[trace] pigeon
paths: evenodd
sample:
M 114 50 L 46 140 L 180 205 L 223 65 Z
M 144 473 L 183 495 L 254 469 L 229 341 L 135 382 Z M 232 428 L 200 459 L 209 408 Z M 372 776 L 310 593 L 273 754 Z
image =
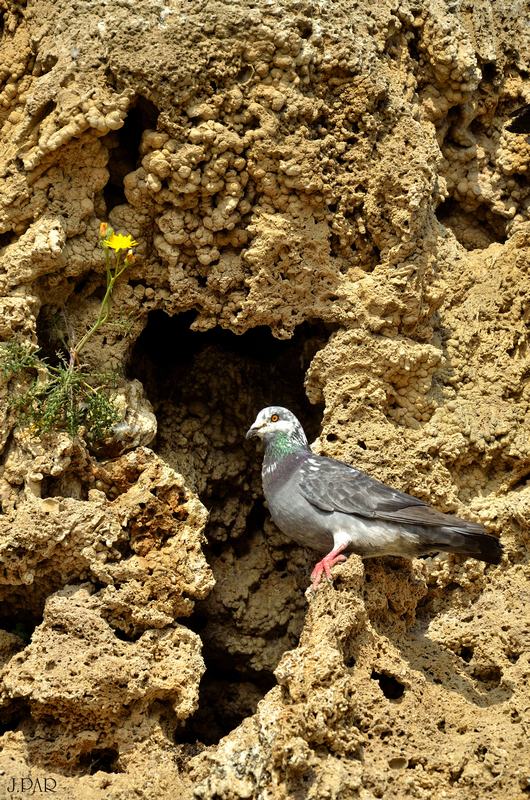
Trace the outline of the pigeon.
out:
M 324 575 L 331 582 L 331 567 L 347 559 L 344 553 L 355 553 L 364 558 L 389 555 L 411 558 L 432 552 L 445 551 L 477 559 L 492 564 L 501 563 L 502 546 L 497 538 L 486 533 L 481 525 L 438 511 L 422 500 L 392 488 L 344 462 L 315 454 L 311 450 L 300 422 L 292 412 L 280 405 L 261 409 L 245 438 L 259 437 L 265 442 L 265 450 L 262 471 L 262 486 L 272 519 L 278 528 L 290 538 L 325 555 L 316 565 L 311 574 L 311 589 L 315 591 Z

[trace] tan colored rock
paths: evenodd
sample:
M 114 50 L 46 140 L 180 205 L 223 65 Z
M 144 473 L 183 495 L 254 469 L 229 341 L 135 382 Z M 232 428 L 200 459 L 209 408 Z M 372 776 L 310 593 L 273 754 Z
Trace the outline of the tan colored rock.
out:
M 524 8 L 519 4 L 285 3 L 76 4 L 31 0 L 5 9 L 0 47 L 0 235 L 1 339 L 33 342 L 52 360 L 64 337 L 78 342 L 97 316 L 106 273 L 97 235 L 101 219 L 138 239 L 137 258 L 114 292 L 111 315 L 82 355 L 89 369 L 116 373 L 121 419 L 108 441 L 93 449 L 59 431 L 40 437 L 18 423 L 8 400 L 15 384 L 1 376 L 0 403 L 0 796 L 16 780 L 52 780 L 56 798 L 205 798 L 275 800 L 306 798 L 518 800 L 529 792 L 528 558 L 530 511 L 528 304 L 530 237 L 527 136 L 505 130 L 510 114 L 529 100 L 526 72 L 530 55 Z M 346 460 L 395 486 L 483 524 L 503 540 L 507 557 L 498 568 L 452 559 L 348 561 L 310 603 L 303 597 L 314 556 L 286 541 L 272 525 L 262 504 L 257 450 L 242 437 L 260 407 L 274 401 L 300 412 L 317 451 Z

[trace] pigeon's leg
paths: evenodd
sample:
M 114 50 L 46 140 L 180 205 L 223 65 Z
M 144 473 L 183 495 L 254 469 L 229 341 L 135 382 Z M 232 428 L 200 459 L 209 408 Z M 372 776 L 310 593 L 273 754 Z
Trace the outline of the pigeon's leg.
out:
M 348 545 L 346 542 L 336 547 L 320 561 L 315 566 L 311 574 L 311 587 L 312 591 L 316 590 L 322 578 L 324 573 L 329 581 L 332 581 L 331 568 L 337 564 L 346 560 L 346 556 L 342 555 L 342 551 L 346 549 Z

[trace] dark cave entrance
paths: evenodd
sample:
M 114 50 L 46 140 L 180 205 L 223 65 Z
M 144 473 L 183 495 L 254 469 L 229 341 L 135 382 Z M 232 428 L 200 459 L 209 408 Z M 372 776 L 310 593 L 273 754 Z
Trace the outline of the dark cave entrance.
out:
M 162 311 L 150 312 L 147 324 L 136 342 L 129 362 L 128 375 L 142 381 L 151 401 L 155 406 L 167 400 L 177 403 L 191 399 L 192 391 L 187 390 L 187 375 L 193 370 L 195 361 L 206 351 L 215 351 L 218 375 L 210 374 L 199 388 L 222 386 L 222 390 L 233 389 L 222 396 L 220 408 L 233 404 L 235 391 L 244 406 L 245 424 L 250 425 L 260 408 L 269 404 L 289 404 L 305 426 L 309 438 L 316 437 L 320 427 L 322 409 L 310 405 L 304 390 L 305 373 L 314 355 L 327 341 L 334 327 L 320 323 L 305 323 L 299 326 L 290 340 L 275 339 L 267 326 L 260 326 L 240 335 L 218 327 L 202 332 L 193 331 L 191 327 L 197 315 L 193 310 L 171 317 Z M 237 362 L 239 375 L 230 375 L 222 368 L 231 366 L 231 362 Z M 207 398 L 194 396 L 193 400 L 204 403 Z M 241 384 L 246 391 L 242 398 L 240 392 Z M 238 386 L 228 386 L 239 380 Z
M 261 448 L 253 441 L 245 441 L 245 433 L 262 407 L 273 404 L 288 406 L 300 419 L 311 442 L 319 433 L 323 408 L 309 405 L 304 389 L 304 376 L 315 353 L 325 345 L 332 329 L 318 322 L 301 324 L 289 341 L 276 340 L 266 326 L 237 335 L 218 327 L 202 333 L 190 330 L 197 312 L 186 312 L 171 318 L 160 310 L 150 314 L 146 328 L 135 343 L 127 375 L 141 380 L 157 416 L 159 429 L 154 449 L 185 478 L 209 511 L 206 554 L 217 583 L 209 598 L 196 603 L 194 614 L 181 622 L 201 635 L 206 672 L 201 682 L 199 709 L 174 736 L 178 743 L 215 743 L 256 710 L 257 703 L 275 683 L 273 671 L 283 651 L 296 647 L 303 620 L 310 561 L 304 551 L 285 540 L 270 523 L 261 493 Z

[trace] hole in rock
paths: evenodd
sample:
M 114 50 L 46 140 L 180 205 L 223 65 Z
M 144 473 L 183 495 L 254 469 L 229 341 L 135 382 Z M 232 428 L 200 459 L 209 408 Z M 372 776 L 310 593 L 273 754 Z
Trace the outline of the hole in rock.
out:
M 418 64 L 423 60 L 420 51 L 420 46 L 419 37 L 415 31 L 409 31 L 406 38 L 407 42 L 407 46 L 411 60 L 416 61 Z
M 30 587 L 24 587 L 25 590 L 15 591 L 5 598 L 1 598 L 0 629 L 7 631 L 19 637 L 25 644 L 29 643 L 36 627 L 42 623 L 45 599 L 48 593 L 46 589 L 41 592 L 36 584 Z
M 386 673 L 380 673 L 373 671 L 371 675 L 371 678 L 378 681 L 380 687 L 384 695 L 387 699 L 396 700 L 402 697 L 405 690 L 405 686 L 393 676 Z
M 526 134 L 530 133 L 530 105 L 526 105 L 518 109 L 510 115 L 511 121 L 507 124 L 506 128 L 509 132 L 516 133 L 522 133 Z
M 113 630 L 115 635 L 119 640 L 127 642 L 134 642 L 138 641 L 143 634 L 143 631 L 139 630 L 125 630 L 116 626 L 110 625 Z
M 470 662 L 472 658 L 474 653 L 473 648 L 466 646 L 462 646 L 458 654 L 466 663 Z
M 349 669 L 354 669 L 356 665 L 359 651 L 359 642 L 357 632 L 355 631 L 346 636 L 341 647 L 345 666 Z
M 491 83 L 497 75 L 497 68 L 495 62 L 486 62 L 481 65 L 482 80 L 488 83 Z
M 301 18 L 297 20 L 297 24 L 301 38 L 308 39 L 312 36 L 313 30 L 313 26 L 310 20 L 306 18 Z
M 95 749 L 80 756 L 79 761 L 80 770 L 88 774 L 92 775 L 99 771 L 109 773 L 118 773 L 123 771 L 118 765 L 119 754 L 118 750 L 111 748 L 95 748 Z
M 496 665 L 487 665 L 483 666 L 477 666 L 473 671 L 473 677 L 485 684 L 490 689 L 498 687 L 502 679 L 502 670 Z
M 5 247 L 15 242 L 18 238 L 17 234 L 15 234 L 11 229 L 0 234 L 0 248 Z
M 205 332 L 191 331 L 196 312 L 187 312 L 172 318 L 160 311 L 150 313 L 147 325 L 133 349 L 127 373 L 141 381 L 158 417 L 158 435 L 154 446 L 160 456 L 183 476 L 188 486 L 196 491 L 209 513 L 205 553 L 217 581 L 209 597 L 197 603 L 194 614 L 182 622 L 200 634 L 207 671 L 201 681 L 199 710 L 176 735 L 177 742 L 203 741 L 213 743 L 253 712 L 262 696 L 274 685 L 273 671 L 282 653 L 296 645 L 303 621 L 304 608 L 303 589 L 299 586 L 300 570 L 288 563 L 290 554 L 302 551 L 274 530 L 263 502 L 261 483 L 262 445 L 255 439 L 245 441 L 245 434 L 261 408 L 274 404 L 287 406 L 300 418 L 310 442 L 320 430 L 322 408 L 309 406 L 304 389 L 304 375 L 315 353 L 327 342 L 331 329 L 319 323 L 299 325 L 290 341 L 276 340 L 266 326 L 238 335 L 217 327 Z
M 0 736 L 9 731 L 15 731 L 26 720 L 31 716 L 29 704 L 25 699 L 19 698 L 15 698 L 6 706 L 2 710 L 0 721 Z
M 246 65 L 240 68 L 236 77 L 236 81 L 242 83 L 247 83 L 253 76 L 254 72 L 253 68 Z
M 69 470 L 58 477 L 49 475 L 45 476 L 41 483 L 41 498 L 56 497 L 68 497 L 80 500 L 88 500 L 88 484 L 81 478 L 75 474 L 74 470 Z
M 31 117 L 29 126 L 29 130 L 32 130 L 38 126 L 45 119 L 52 114 L 55 109 L 57 105 L 56 101 L 50 100 L 37 109 Z
M 105 78 L 108 86 L 114 90 L 117 91 L 122 83 L 119 79 L 115 71 L 109 66 L 105 70 Z
M 53 305 L 43 305 L 37 317 L 36 326 L 39 349 L 38 355 L 54 367 L 64 364 L 68 356 L 69 349 L 71 345 L 69 318 L 65 310 Z
M 52 53 L 48 53 L 43 57 L 39 54 L 34 66 L 33 71 L 34 76 L 41 76 L 50 72 L 57 63 L 59 57 Z
M 124 179 L 127 174 L 133 171 L 138 167 L 140 160 L 140 146 L 143 132 L 149 129 L 156 130 L 159 112 L 155 105 L 147 99 L 139 96 L 129 111 L 122 128 L 108 138 L 110 153 L 107 167 L 109 171 L 109 179 L 103 191 L 103 195 L 106 203 L 107 215 L 115 206 L 127 203 L 124 189 Z
M 407 768 L 409 764 L 409 760 L 407 758 L 400 756 L 389 759 L 388 765 L 392 769 L 402 769 Z
M 486 205 L 482 204 L 471 211 L 463 208 L 454 198 L 449 198 L 438 206 L 436 213 L 437 218 L 443 225 L 451 230 L 459 242 L 469 251 L 488 248 L 494 242 L 504 243 L 507 237 L 506 232 L 506 221 L 499 215 L 491 211 Z
M 315 353 L 324 346 L 334 328 L 320 323 L 299 325 L 291 339 L 285 341 L 274 338 L 268 327 L 262 326 L 239 336 L 218 327 L 204 332 L 190 330 L 197 313 L 192 311 L 171 317 L 159 310 L 149 313 L 148 323 L 134 346 L 127 370 L 128 377 L 140 379 L 157 414 L 159 430 L 156 445 L 160 454 L 179 470 L 199 494 L 209 509 L 213 502 L 225 499 L 223 492 L 239 487 L 236 497 L 240 499 L 242 488 L 246 492 L 247 514 L 253 504 L 248 496 L 250 479 L 256 495 L 261 498 L 260 472 L 262 452 L 255 440 L 245 441 L 245 434 L 260 409 L 268 405 L 285 405 L 298 416 L 310 441 L 319 434 L 323 408 L 310 405 L 304 391 L 305 373 Z M 224 540 L 232 527 L 231 520 L 224 520 L 222 536 Z
M 340 256 L 343 250 L 342 243 L 340 237 L 333 233 L 329 237 L 329 251 L 331 257 L 336 258 Z

